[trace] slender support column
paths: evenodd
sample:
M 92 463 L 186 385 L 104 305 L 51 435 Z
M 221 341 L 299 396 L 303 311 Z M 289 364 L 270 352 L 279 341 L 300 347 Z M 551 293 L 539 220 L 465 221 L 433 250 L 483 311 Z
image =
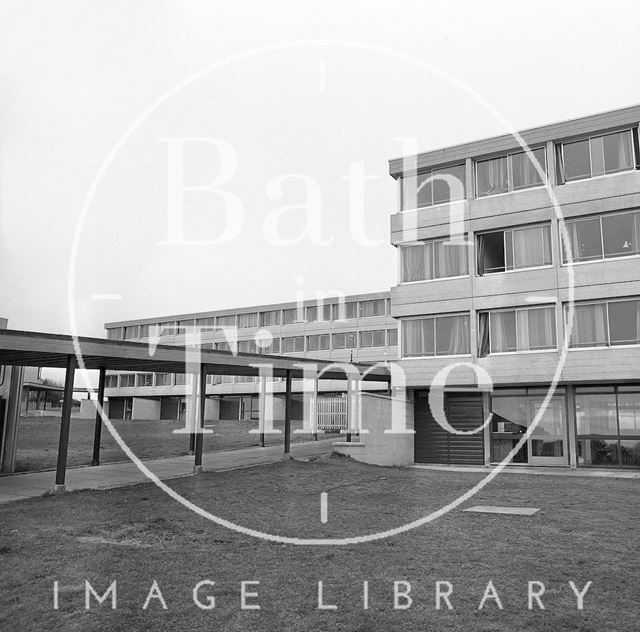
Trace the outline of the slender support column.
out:
M 206 379 L 207 377 L 205 365 L 201 365 L 199 384 L 199 400 L 197 424 L 198 424 L 195 436 L 195 460 L 193 469 L 194 473 L 198 473 L 202 471 L 203 436 L 205 413 L 206 387 Z
M 191 410 L 191 417 L 188 421 L 192 432 L 190 433 L 189 450 L 190 454 L 194 454 L 195 451 L 196 435 L 195 431 L 197 422 L 197 410 L 196 405 L 197 401 L 197 393 L 198 385 L 197 374 L 192 374 L 191 381 L 192 379 L 192 389 L 191 398 L 192 405 L 187 407 L 187 415 Z
M 265 448 L 265 436 L 266 406 L 266 396 L 267 382 L 266 377 L 260 375 L 258 379 L 259 381 L 259 446 Z
M 76 363 L 76 359 L 74 355 L 67 355 L 65 382 L 59 443 L 56 474 L 55 487 L 55 492 L 63 492 L 65 489 L 65 484 L 67 457 L 70 427 L 71 413 L 73 401 L 73 387 Z
M 25 413 L 26 416 L 28 413 L 29 407 L 30 391 L 31 393 L 30 387 L 27 386 L 25 390 L 26 394 Z
M 315 377 L 314 380 L 313 404 L 312 417 L 313 439 L 318 442 L 318 433 L 319 411 L 318 391 L 319 381 L 317 377 Z
M 346 410 L 346 420 L 347 426 L 346 439 L 347 443 L 352 441 L 352 418 L 353 414 L 352 397 L 353 382 L 351 378 L 347 376 Z
M 285 416 L 284 439 L 284 452 L 285 458 L 289 458 L 290 454 L 291 421 L 292 395 L 292 380 L 291 369 L 286 369 L 285 388 Z
M 93 466 L 99 465 L 102 422 L 101 410 L 103 409 L 104 403 L 104 393 L 106 377 L 106 368 L 101 368 L 99 373 L 98 396 L 98 404 L 96 408 L 96 412 L 94 434 L 93 454 L 91 464 Z
M 0 461 L 2 465 L 1 470 L 4 473 L 11 473 L 15 472 L 21 401 L 22 386 L 24 374 L 24 368 L 20 366 L 15 366 L 10 368 L 11 373 L 4 434 L 4 442 L 3 446 L 0 436 L 0 444 L 2 447 L 2 453 Z

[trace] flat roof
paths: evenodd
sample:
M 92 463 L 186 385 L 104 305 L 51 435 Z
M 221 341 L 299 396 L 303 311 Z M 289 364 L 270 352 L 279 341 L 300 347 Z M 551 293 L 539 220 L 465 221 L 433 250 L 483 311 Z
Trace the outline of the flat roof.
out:
M 532 146 L 539 145 L 549 140 L 560 141 L 570 137 L 602 131 L 611 128 L 636 125 L 640 122 L 640 105 L 627 107 L 522 130 L 519 134 L 527 145 Z M 389 160 L 389 174 L 395 178 L 403 173 L 405 160 L 410 160 L 417 169 L 433 167 L 461 162 L 468 158 L 475 158 L 514 149 L 520 149 L 520 144 L 513 134 L 509 133 L 447 147 Z
M 105 329 L 130 325 L 147 324 L 154 324 L 158 323 L 209 317 L 253 313 L 283 309 L 296 308 L 298 304 L 296 301 L 249 306 L 197 312 L 188 312 L 170 315 L 141 318 L 108 322 L 104 324 Z M 390 290 L 377 292 L 349 295 L 344 295 L 345 302 L 390 298 Z M 328 296 L 323 298 L 323 304 L 332 304 L 338 302 L 339 297 L 327 290 Z M 318 305 L 319 297 L 311 299 L 306 299 L 301 302 L 302 307 Z
M 0 365 L 66 368 L 68 355 L 76 356 L 76 341 L 86 369 L 104 369 L 116 371 L 137 371 L 185 373 L 186 346 L 159 345 L 152 351 L 147 343 L 116 341 L 86 337 L 74 337 L 66 335 L 4 329 L 0 331 Z M 273 377 L 285 377 L 287 369 L 291 371 L 294 378 L 303 378 L 303 367 L 314 364 L 321 370 L 336 363 L 324 360 L 244 353 L 237 353 L 215 350 L 201 350 L 201 361 L 207 373 L 223 375 L 259 376 L 258 364 L 273 366 Z M 382 367 L 371 368 L 372 364 L 352 363 L 361 372 L 372 369 L 363 379 L 370 381 L 389 382 L 389 371 Z M 332 368 L 323 373 L 321 379 L 345 379 L 345 372 L 337 368 Z

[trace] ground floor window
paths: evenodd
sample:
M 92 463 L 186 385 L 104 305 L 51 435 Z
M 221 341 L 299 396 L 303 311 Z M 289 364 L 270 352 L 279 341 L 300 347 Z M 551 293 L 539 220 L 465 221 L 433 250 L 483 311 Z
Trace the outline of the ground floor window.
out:
M 564 389 L 558 387 L 545 408 L 543 404 L 548 391 L 543 388 L 523 388 L 519 389 L 501 389 L 494 392 L 491 399 L 491 410 L 493 414 L 491 425 L 492 437 L 492 461 L 501 462 L 514 449 L 537 418 L 538 422 L 534 430 L 512 458 L 512 463 L 547 465 L 563 465 L 568 464 L 566 410 L 566 401 Z
M 576 413 L 578 464 L 586 466 L 592 465 L 609 466 L 640 466 L 640 385 L 631 386 L 619 385 L 620 386 L 576 387 Z

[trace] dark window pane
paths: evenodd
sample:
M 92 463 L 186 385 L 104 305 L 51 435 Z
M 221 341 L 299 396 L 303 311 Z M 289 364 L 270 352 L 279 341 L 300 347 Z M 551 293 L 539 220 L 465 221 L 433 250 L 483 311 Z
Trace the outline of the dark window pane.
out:
M 588 139 L 563 145 L 564 162 L 564 177 L 567 182 L 591 177 L 591 170 L 589 144 Z
M 621 465 L 633 466 L 637 467 L 640 466 L 640 441 L 620 440 L 621 461 Z
M 635 344 L 640 342 L 640 301 L 636 300 L 626 301 L 612 302 L 608 304 L 608 308 L 610 339 L 611 344 Z
M 565 253 L 565 262 L 571 261 L 584 261 L 602 259 L 602 249 L 600 220 L 598 217 L 585 220 L 567 221 L 566 226 L 573 259 L 570 259 L 569 253 Z
M 477 196 L 480 197 L 488 196 L 509 191 L 508 180 L 507 156 L 483 161 L 476 163 L 477 185 Z
M 578 463 L 581 465 L 599 465 L 604 466 L 619 465 L 618 448 L 618 440 L 613 440 L 591 439 L 578 440 Z
M 465 197 L 465 165 L 459 165 L 443 169 L 435 170 L 432 172 L 433 184 L 433 204 L 439 204 L 462 199 Z
M 605 257 L 624 256 L 637 254 L 640 252 L 639 245 L 637 241 L 637 230 L 640 226 L 640 214 L 636 213 L 625 213 L 621 214 L 609 215 L 602 216 L 602 226 Z
M 504 231 L 484 234 L 479 236 L 478 241 L 478 274 L 484 274 L 505 271 L 505 256 Z

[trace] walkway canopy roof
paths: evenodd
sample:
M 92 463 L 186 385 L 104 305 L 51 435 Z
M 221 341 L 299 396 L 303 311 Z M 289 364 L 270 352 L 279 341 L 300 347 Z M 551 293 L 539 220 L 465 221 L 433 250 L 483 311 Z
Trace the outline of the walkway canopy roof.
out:
M 146 343 L 107 340 L 98 338 L 78 337 L 75 345 L 73 336 L 3 329 L 0 332 L 0 365 L 51 367 L 66 368 L 68 356 L 74 356 L 80 351 L 85 368 L 121 371 L 137 371 L 186 373 L 186 346 L 158 345 L 153 349 Z M 207 373 L 223 375 L 259 376 L 258 364 L 271 365 L 274 377 L 284 377 L 289 369 L 293 378 L 303 377 L 303 367 L 314 363 L 319 371 L 330 366 L 332 362 L 307 358 L 241 353 L 235 354 L 225 351 L 202 349 L 200 360 Z M 364 380 L 386 382 L 390 380 L 389 371 L 385 368 L 357 362 L 356 366 Z M 320 379 L 346 379 L 345 371 L 333 366 L 323 373 Z

